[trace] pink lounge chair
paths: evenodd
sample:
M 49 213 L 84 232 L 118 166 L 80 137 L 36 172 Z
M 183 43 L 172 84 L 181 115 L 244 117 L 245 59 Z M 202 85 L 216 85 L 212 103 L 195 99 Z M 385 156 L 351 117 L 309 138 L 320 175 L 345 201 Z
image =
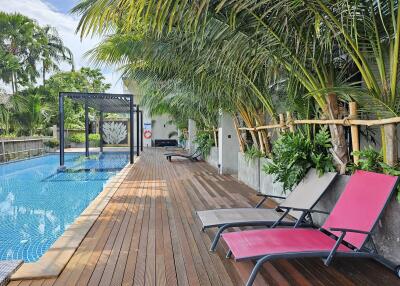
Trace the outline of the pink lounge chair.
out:
M 329 265 L 334 257 L 347 257 L 370 258 L 374 259 L 393 270 L 400 278 L 400 267 L 379 255 L 372 240 L 372 231 L 398 184 L 398 177 L 357 170 L 351 177 L 345 189 L 321 229 L 288 228 L 266 229 L 235 232 L 227 233 L 222 236 L 237 261 L 253 259 L 257 260 L 246 286 L 252 285 L 260 268 L 265 262 L 276 259 L 287 259 L 305 257 L 320 257 L 324 259 L 325 265 Z M 372 248 L 367 248 L 366 243 L 371 242 Z
M 218 229 L 209 251 L 215 251 L 221 236 L 225 231 L 234 227 L 253 226 L 275 227 L 286 226 L 302 226 L 306 225 L 313 226 L 312 215 L 306 212 L 292 211 L 289 210 L 298 208 L 303 209 L 311 209 L 317 204 L 319 200 L 335 179 L 337 174 L 332 172 L 325 173 L 321 176 L 316 169 L 311 168 L 306 175 L 286 198 L 284 197 L 258 193 L 263 199 L 253 208 L 230 208 L 214 209 L 198 211 L 197 214 L 202 224 L 202 230 L 218 227 Z M 269 198 L 278 198 L 283 200 L 278 206 L 278 210 L 282 205 L 284 212 L 278 212 L 276 208 L 262 208 L 261 205 Z

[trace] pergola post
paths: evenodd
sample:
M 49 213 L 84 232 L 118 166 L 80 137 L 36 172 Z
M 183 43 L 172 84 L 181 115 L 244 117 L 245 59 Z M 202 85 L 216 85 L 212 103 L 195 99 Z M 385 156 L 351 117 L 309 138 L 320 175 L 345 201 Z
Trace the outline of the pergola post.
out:
M 133 164 L 134 162 L 134 110 L 133 95 L 131 95 L 130 98 L 130 164 Z
M 141 150 L 143 153 L 143 131 L 144 133 L 143 129 L 144 131 L 143 116 L 143 111 L 140 111 L 140 131 L 141 133 L 140 138 L 140 142 Z
M 88 157 L 89 157 L 89 111 L 88 102 L 86 98 L 85 103 L 85 138 L 85 156 Z
M 99 141 L 100 153 L 104 152 L 103 151 L 103 129 L 104 115 L 102 111 L 100 111 L 99 127 L 100 143 Z
M 85 117 L 85 149 L 86 157 L 89 157 L 89 124 L 89 107 L 100 112 L 99 133 L 100 131 L 100 152 L 104 152 L 103 136 L 104 138 L 104 113 L 119 113 L 130 114 L 130 118 L 129 122 L 130 126 L 130 135 L 128 139 L 130 142 L 130 163 L 134 164 L 134 119 L 135 109 L 134 98 L 132 94 L 115 94 L 99 93 L 77 92 L 59 92 L 59 112 L 60 136 L 59 134 L 60 142 L 60 169 L 64 169 L 64 150 L 65 146 L 64 131 L 64 117 L 65 113 L 64 108 L 64 102 L 65 98 L 69 98 L 84 105 Z
M 64 98 L 62 93 L 60 93 L 59 96 L 59 129 L 60 135 L 59 133 L 60 145 L 60 166 L 59 168 L 60 170 L 64 168 L 64 150 L 65 146 L 64 137 Z
M 139 140 L 140 132 L 140 124 L 139 119 L 140 116 L 139 105 L 136 105 L 136 137 L 136 155 L 139 156 L 140 154 L 140 148 L 139 144 L 140 144 Z

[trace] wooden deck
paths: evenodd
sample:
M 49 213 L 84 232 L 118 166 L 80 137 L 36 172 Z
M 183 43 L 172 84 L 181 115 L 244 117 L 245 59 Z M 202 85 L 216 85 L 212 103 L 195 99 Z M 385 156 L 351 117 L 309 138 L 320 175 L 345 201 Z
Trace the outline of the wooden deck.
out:
M 254 191 L 229 176 L 221 176 L 204 162 L 192 163 L 186 160 L 169 162 L 162 156 L 163 150 L 152 149 L 143 153 L 140 160 L 127 177 L 86 236 L 60 276 L 54 279 L 27 281 L 12 281 L 9 286 L 70 285 L 203 285 L 244 285 L 254 264 L 252 262 L 238 263 L 224 258 L 225 250 L 220 246 L 216 254 L 208 251 L 213 231 L 202 233 L 195 211 L 212 208 L 253 206 L 257 199 Z M 280 260 L 266 264 L 257 279 L 256 285 L 400 285 L 399 281 L 392 272 L 372 261 L 336 259 L 331 267 L 325 267 L 319 259 L 299 259 L 290 261 Z

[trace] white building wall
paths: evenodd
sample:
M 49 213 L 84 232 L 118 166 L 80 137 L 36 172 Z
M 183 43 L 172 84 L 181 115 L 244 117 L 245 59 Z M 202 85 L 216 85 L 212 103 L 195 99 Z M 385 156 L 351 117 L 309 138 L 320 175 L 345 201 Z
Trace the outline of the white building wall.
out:
M 161 115 L 163 116 L 159 116 L 152 118 L 152 123 L 153 135 L 154 133 L 153 139 L 178 139 L 177 130 L 176 126 L 174 125 L 169 122 L 171 119 L 166 115 Z
M 238 174 L 238 153 L 240 150 L 237 135 L 235 130 L 232 116 L 227 113 L 223 112 L 220 114 L 219 127 L 219 170 L 221 174 Z
M 197 133 L 197 128 L 195 120 L 189 119 L 188 124 L 188 143 L 189 153 L 191 154 L 195 152 L 197 148 L 197 147 L 194 141 L 195 141 Z
M 145 147 L 150 147 L 154 145 L 154 140 L 161 139 L 173 139 L 178 140 L 177 127 L 173 124 L 168 123 L 171 119 L 166 115 L 151 117 L 144 106 L 138 106 L 143 112 L 143 123 L 151 126 L 152 136 L 150 139 L 143 138 L 143 142 Z M 138 87 L 137 83 L 131 80 L 124 80 L 124 93 L 134 95 L 134 104 L 140 104 L 141 94 L 140 88 Z

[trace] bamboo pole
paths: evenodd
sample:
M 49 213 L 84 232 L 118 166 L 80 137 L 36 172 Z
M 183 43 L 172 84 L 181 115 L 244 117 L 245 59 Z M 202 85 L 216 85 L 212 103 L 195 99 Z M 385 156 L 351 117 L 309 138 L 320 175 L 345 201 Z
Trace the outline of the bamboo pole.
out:
M 217 130 L 214 126 L 213 128 L 213 132 L 214 140 L 215 147 L 218 147 L 218 139 L 217 132 L 218 128 Z
M 345 118 L 346 119 L 335 119 L 331 120 L 317 119 L 293 120 L 292 123 L 294 125 L 312 124 L 327 125 L 337 125 L 350 126 L 354 125 L 371 126 L 384 125 L 391 124 L 400 123 L 400 117 L 395 117 L 391 118 L 375 120 L 365 120 Z M 256 127 L 245 127 L 237 128 L 241 130 L 255 131 L 267 129 L 286 128 L 286 125 L 281 123 L 280 124 L 276 124 L 260 126 Z
M 351 119 L 347 118 L 343 119 L 323 120 L 315 119 L 317 120 L 294 120 L 294 124 L 312 124 L 329 125 L 333 124 L 334 125 L 342 125 L 346 126 L 357 125 L 369 126 L 382 125 L 397 123 L 400 123 L 400 117 L 395 117 L 391 118 L 373 120 L 369 120 Z
M 386 145 L 386 149 L 385 147 L 386 153 L 386 163 L 391 166 L 395 166 L 397 164 L 398 160 L 398 152 L 397 131 L 396 124 L 387 124 L 385 125 L 384 126 L 384 130 Z
M 358 125 L 351 125 L 352 148 L 353 152 L 356 151 L 356 152 L 360 150 L 359 139 L 359 130 Z M 356 102 L 350 102 L 349 105 L 350 117 L 353 119 L 357 119 L 357 106 Z M 357 155 L 353 155 L 353 160 L 355 164 L 358 164 L 359 160 L 359 156 Z
M 259 132 L 261 133 L 263 140 L 264 144 L 265 154 L 270 154 L 271 152 L 271 145 L 269 140 L 268 131 L 269 130 L 260 130 Z
M 239 143 L 239 148 L 241 153 L 244 153 L 245 149 L 245 148 L 244 144 L 243 139 L 240 132 L 241 128 L 238 128 L 239 124 L 238 120 L 236 116 L 233 116 L 233 121 L 235 129 Z
M 286 123 L 289 128 L 290 132 L 294 133 L 294 128 L 293 119 L 290 112 L 288 112 L 290 111 L 286 112 L 287 117 L 287 121 Z
M 258 137 L 260 146 L 260 151 L 265 154 L 266 153 L 265 151 L 264 144 L 262 136 L 261 131 L 256 132 L 258 133 Z
M 281 132 L 284 132 L 285 130 L 285 121 L 284 114 L 280 113 L 282 114 L 279 114 L 279 124 L 281 128 L 280 127 Z

